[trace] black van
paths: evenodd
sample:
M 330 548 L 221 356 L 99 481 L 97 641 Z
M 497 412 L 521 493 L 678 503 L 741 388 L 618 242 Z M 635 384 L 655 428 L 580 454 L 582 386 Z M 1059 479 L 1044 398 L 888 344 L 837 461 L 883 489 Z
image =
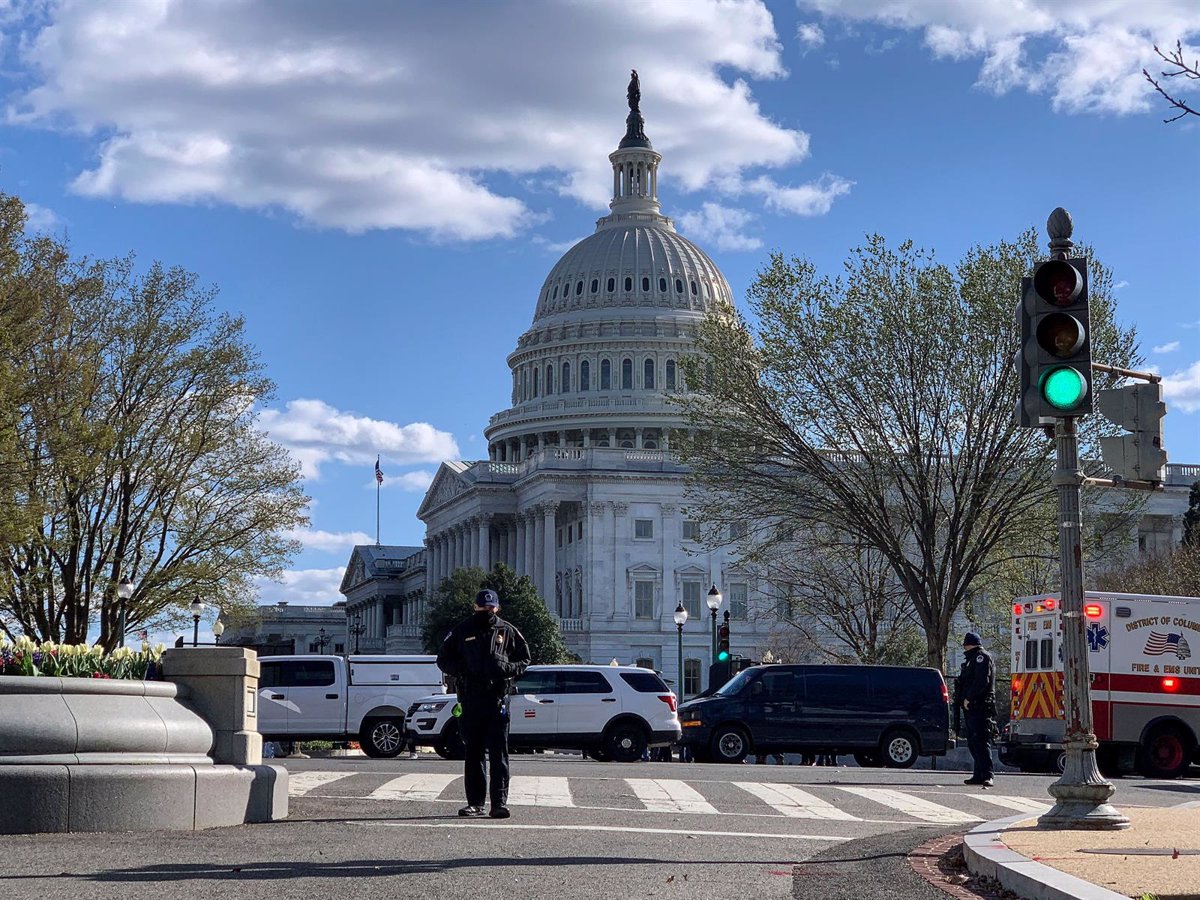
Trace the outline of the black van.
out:
M 682 729 L 682 742 L 697 760 L 738 763 L 749 753 L 794 752 L 851 753 L 861 766 L 911 767 L 919 755 L 940 755 L 955 746 L 949 737 L 950 711 L 948 690 L 940 672 L 935 668 L 834 665 L 766 665 L 744 669 L 712 695 L 687 702 L 678 711 Z

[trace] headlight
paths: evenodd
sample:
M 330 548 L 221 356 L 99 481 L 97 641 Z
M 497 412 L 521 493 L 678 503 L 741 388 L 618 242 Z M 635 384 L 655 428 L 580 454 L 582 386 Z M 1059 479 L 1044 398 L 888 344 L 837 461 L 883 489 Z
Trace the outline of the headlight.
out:
M 447 705 L 448 701 L 438 701 L 436 702 L 426 703 L 420 704 L 417 711 L 420 712 L 435 713 L 440 711 Z

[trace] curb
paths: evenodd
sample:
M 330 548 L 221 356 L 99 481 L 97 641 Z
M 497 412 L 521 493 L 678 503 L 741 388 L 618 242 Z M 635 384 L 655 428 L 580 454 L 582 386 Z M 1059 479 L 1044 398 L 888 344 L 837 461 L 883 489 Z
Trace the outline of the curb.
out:
M 994 879 L 1007 889 L 1029 900 L 1128 900 L 1127 896 L 1112 891 L 1032 860 L 1010 849 L 1000 838 L 1002 832 L 1013 825 L 1031 818 L 1030 812 L 980 824 L 964 836 L 964 855 L 968 869 L 974 874 Z

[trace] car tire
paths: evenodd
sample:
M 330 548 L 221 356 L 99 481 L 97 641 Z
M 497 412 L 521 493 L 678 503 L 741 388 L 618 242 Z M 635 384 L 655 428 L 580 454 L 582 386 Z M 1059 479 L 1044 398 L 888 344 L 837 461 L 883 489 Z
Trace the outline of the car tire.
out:
M 860 751 L 853 754 L 854 761 L 861 767 L 866 768 L 877 768 L 882 766 L 882 762 L 878 753 L 874 752 L 870 752 Z
M 1165 724 L 1153 728 L 1147 735 L 1138 751 L 1137 764 L 1139 773 L 1148 778 L 1174 779 L 1180 777 L 1188 770 L 1195 749 L 1195 742 L 1185 730 L 1177 725 Z
M 640 760 L 648 745 L 648 740 L 645 730 L 637 724 L 628 721 L 618 723 L 610 727 L 604 736 L 603 751 L 611 760 L 618 762 L 635 762 Z
M 917 736 L 908 728 L 895 728 L 885 734 L 880 746 L 880 758 L 885 766 L 891 768 L 911 768 L 915 763 L 919 755 L 919 745 Z
M 714 732 L 711 744 L 711 756 L 714 761 L 722 763 L 741 763 L 749 752 L 750 746 L 749 738 L 743 729 L 735 725 L 727 725 L 719 728 Z
M 366 721 L 360 734 L 360 745 L 366 755 L 372 758 L 393 758 L 399 754 L 406 742 L 404 732 L 403 719 L 387 717 Z
M 447 726 L 439 743 L 434 746 L 435 751 L 441 758 L 449 760 L 461 760 L 465 758 L 465 750 L 460 731 L 455 723 Z

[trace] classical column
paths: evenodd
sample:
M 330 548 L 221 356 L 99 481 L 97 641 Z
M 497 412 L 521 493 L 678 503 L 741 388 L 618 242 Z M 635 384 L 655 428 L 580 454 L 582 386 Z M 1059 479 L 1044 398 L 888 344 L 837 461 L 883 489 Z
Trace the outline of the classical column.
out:
M 636 449 L 643 449 L 644 445 L 643 433 L 644 429 L 638 426 L 635 430 L 635 440 L 634 444 Z
M 516 518 L 516 561 L 515 568 L 519 575 L 525 575 L 529 573 L 529 568 L 527 558 L 527 517 L 523 511 L 518 511 Z
M 434 577 L 433 564 L 433 556 L 435 543 L 435 539 L 431 537 L 427 534 L 424 541 L 426 549 L 425 591 L 427 595 L 432 594 Z
M 556 562 L 556 510 L 559 503 L 552 502 L 545 504 L 543 510 L 543 540 L 544 552 L 542 564 L 542 576 L 545 589 L 543 596 L 546 600 L 548 608 L 553 608 Z
M 484 514 L 479 517 L 477 547 L 479 555 L 475 564 L 486 571 L 491 569 L 490 548 L 490 532 L 492 515 Z
M 545 588 L 543 580 L 544 538 L 544 520 L 540 513 L 540 508 L 535 508 L 530 511 L 531 517 L 532 538 L 530 542 L 530 568 L 529 575 L 533 580 L 540 596 L 545 597 Z

